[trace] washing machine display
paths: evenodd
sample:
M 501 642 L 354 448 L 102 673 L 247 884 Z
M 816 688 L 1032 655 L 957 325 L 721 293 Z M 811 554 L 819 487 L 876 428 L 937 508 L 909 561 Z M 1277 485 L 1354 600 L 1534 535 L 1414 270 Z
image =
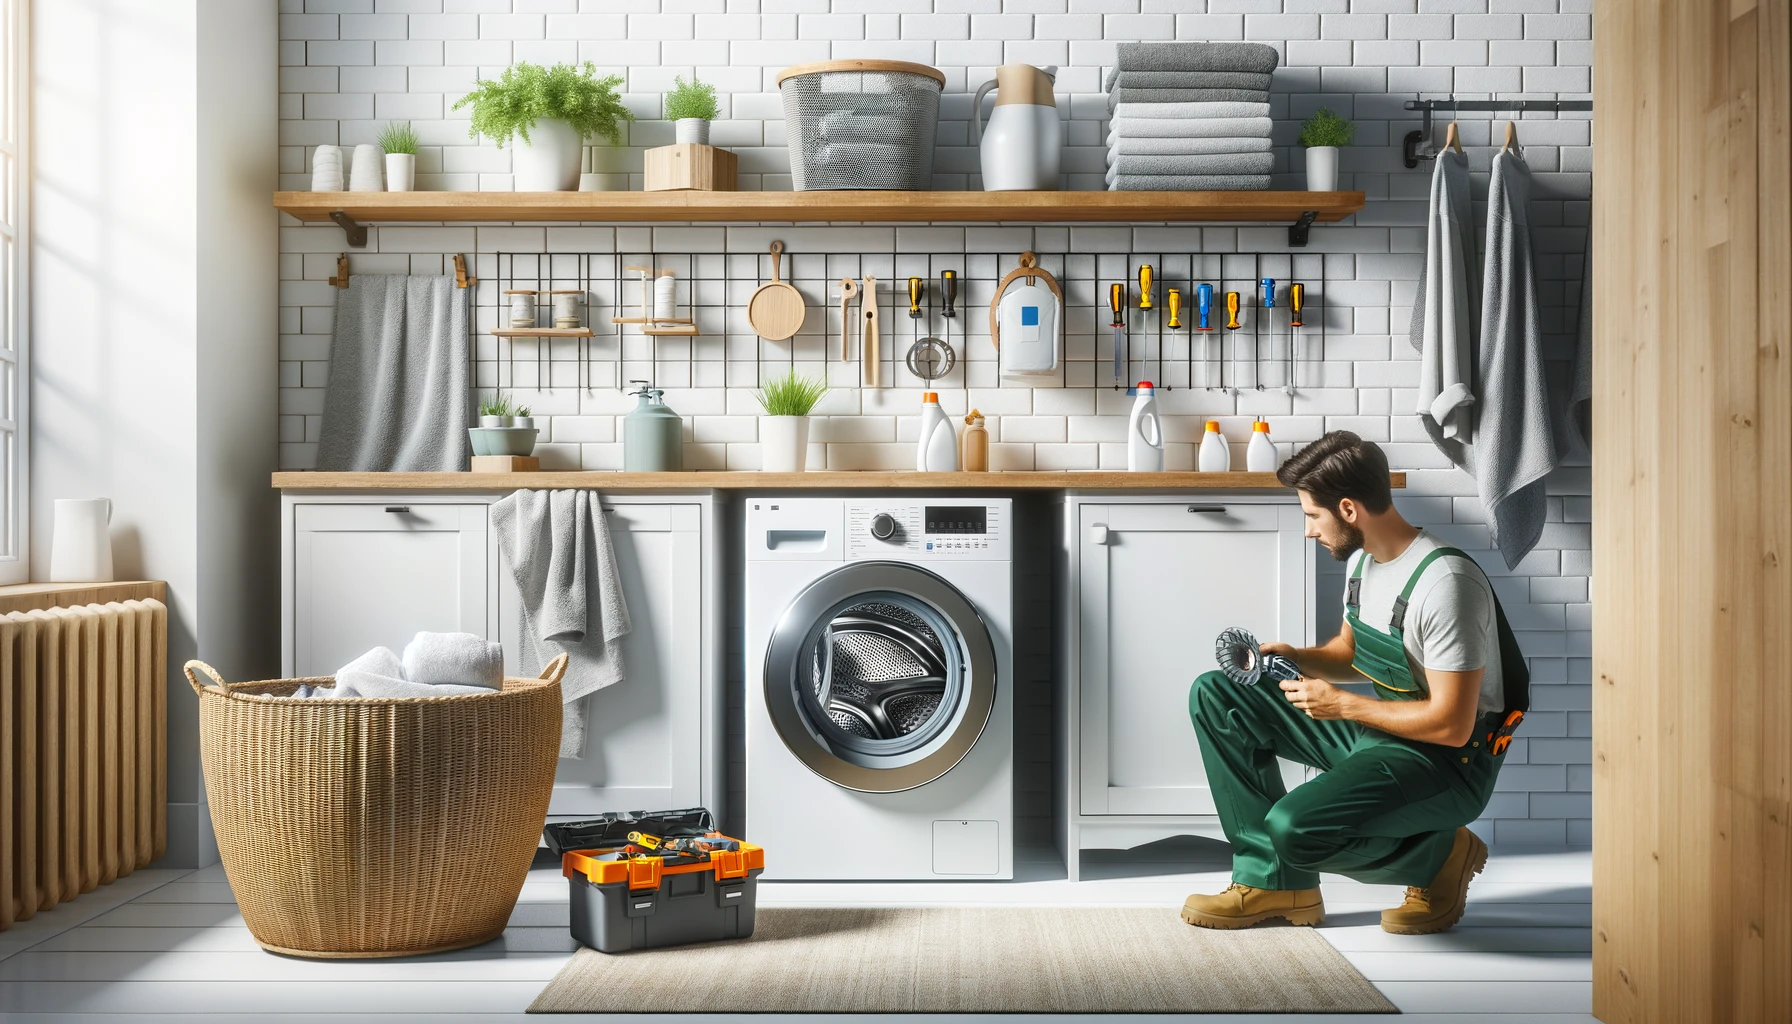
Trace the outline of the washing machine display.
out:
M 810 770 L 839 785 L 864 792 L 897 792 L 919 787 L 944 775 L 962 760 L 987 725 L 997 685 L 996 661 L 988 630 L 965 596 L 936 574 L 912 564 L 875 561 L 848 564 L 815 580 L 795 599 L 774 630 L 767 649 L 764 675 L 767 709 L 783 742 Z

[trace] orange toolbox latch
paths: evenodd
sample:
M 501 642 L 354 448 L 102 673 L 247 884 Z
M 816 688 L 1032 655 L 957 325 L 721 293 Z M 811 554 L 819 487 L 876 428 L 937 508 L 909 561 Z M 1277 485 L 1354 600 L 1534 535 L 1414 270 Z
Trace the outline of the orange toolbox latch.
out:
M 634 857 L 628 859 L 628 886 L 629 890 L 650 889 L 657 889 L 660 884 L 663 863 L 660 857 Z

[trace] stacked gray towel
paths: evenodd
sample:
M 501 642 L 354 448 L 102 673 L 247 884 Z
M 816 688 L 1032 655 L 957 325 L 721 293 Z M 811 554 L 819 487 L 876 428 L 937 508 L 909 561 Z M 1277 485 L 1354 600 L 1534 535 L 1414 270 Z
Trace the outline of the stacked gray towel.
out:
M 1116 65 L 1104 83 L 1109 95 L 1110 124 L 1107 181 L 1110 190 L 1267 190 L 1274 159 L 1270 144 L 1269 83 L 1279 58 L 1276 49 L 1261 43 L 1120 43 Z

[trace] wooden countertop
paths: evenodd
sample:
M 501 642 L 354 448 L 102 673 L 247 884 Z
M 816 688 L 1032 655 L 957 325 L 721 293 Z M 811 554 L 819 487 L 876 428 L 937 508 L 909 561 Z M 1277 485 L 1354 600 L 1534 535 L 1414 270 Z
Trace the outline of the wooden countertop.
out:
M 0 614 L 93 604 L 151 599 L 166 602 L 166 583 L 159 581 L 120 581 L 105 583 L 34 583 L 0 586 Z
M 728 471 L 665 473 L 549 471 L 528 473 L 452 473 L 276 472 L 271 485 L 282 491 L 500 491 L 519 489 L 592 488 L 614 491 L 721 490 L 1072 490 L 1173 491 L 1212 489 L 1284 490 L 1272 473 L 1233 472 L 1225 473 L 1178 472 L 1134 473 L 1111 471 L 952 473 L 889 472 L 830 472 L 774 473 Z M 1405 487 L 1405 473 L 1391 473 L 1392 487 Z

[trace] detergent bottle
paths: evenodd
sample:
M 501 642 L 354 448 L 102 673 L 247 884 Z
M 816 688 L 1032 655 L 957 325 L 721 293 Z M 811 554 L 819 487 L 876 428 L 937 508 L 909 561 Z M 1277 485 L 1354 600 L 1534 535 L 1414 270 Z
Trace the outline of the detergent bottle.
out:
M 965 418 L 966 427 L 961 439 L 961 468 L 967 472 L 989 472 L 989 440 L 984 415 L 974 408 Z
M 1160 472 L 1164 470 L 1165 460 L 1163 435 L 1154 394 L 1154 385 L 1149 381 L 1140 381 L 1135 390 L 1136 397 L 1129 418 L 1127 454 L 1127 468 L 1129 472 Z
M 917 470 L 923 472 L 953 472 L 958 470 L 958 439 L 952 424 L 939 405 L 937 393 L 931 391 L 924 393 L 921 415 L 920 433 L 917 443 Z
M 1220 432 L 1218 420 L 1208 420 L 1203 438 L 1198 449 L 1198 467 L 1201 472 L 1225 472 L 1231 470 L 1231 456 L 1229 447 L 1225 438 Z
M 1270 437 L 1269 423 L 1260 419 L 1253 423 L 1253 433 L 1246 452 L 1247 470 L 1254 472 L 1274 472 L 1278 466 L 1278 458 L 1276 448 Z

